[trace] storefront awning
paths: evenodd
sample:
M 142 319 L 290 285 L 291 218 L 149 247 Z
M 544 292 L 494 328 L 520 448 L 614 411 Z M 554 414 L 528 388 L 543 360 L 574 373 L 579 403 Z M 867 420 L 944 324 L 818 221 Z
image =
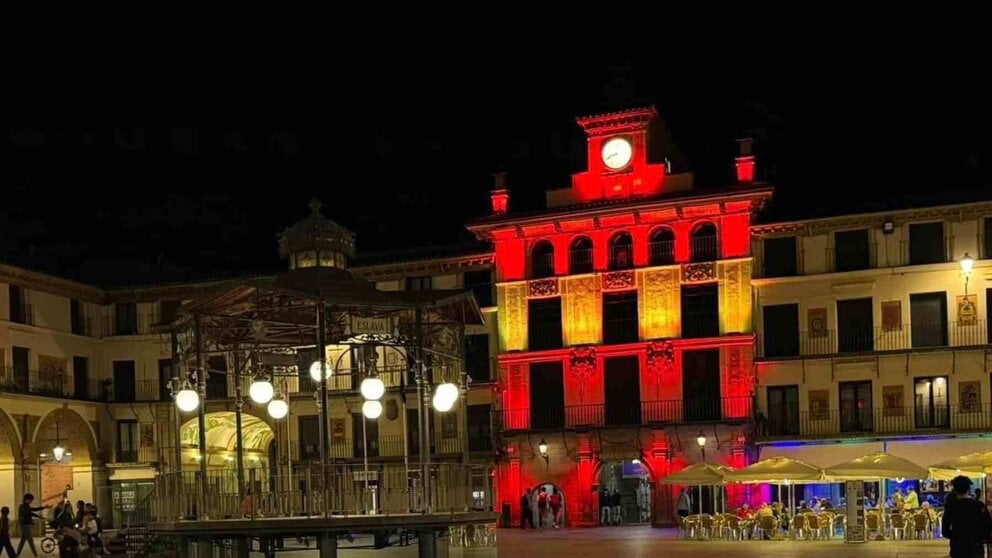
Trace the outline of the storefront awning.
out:
M 895 456 L 903 458 L 924 468 L 943 458 L 948 459 L 981 451 L 992 451 L 992 438 L 972 437 L 961 437 L 957 438 L 936 438 L 905 440 L 858 442 L 783 443 L 763 446 L 761 450 L 761 457 L 778 455 L 789 457 L 824 468 L 870 454 L 884 451 Z

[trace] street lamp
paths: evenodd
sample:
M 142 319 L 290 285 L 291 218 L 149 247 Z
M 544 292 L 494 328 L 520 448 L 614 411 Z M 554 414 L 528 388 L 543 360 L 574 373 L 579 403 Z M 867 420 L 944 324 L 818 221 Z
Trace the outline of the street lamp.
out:
M 696 439 L 697 444 L 700 449 L 703 461 L 705 462 L 705 446 L 707 441 L 706 437 L 701 430 Z
M 275 395 L 269 402 L 267 407 L 267 411 L 270 417 L 277 420 L 284 418 L 288 413 L 289 407 L 286 401 L 279 395 Z
M 542 458 L 544 459 L 547 465 L 549 460 L 548 453 L 548 445 L 546 441 L 542 438 L 538 444 L 538 448 Z
M 62 460 L 67 450 L 62 446 L 60 438 L 60 423 L 58 417 L 56 417 L 56 445 L 52 448 L 53 457 L 57 463 L 61 463 Z
M 182 388 L 175 394 L 175 402 L 180 411 L 187 412 L 195 411 L 200 406 L 200 398 L 198 393 L 193 388 L 188 381 L 185 381 Z
M 444 413 L 450 411 L 453 407 L 457 400 L 459 395 L 459 391 L 458 386 L 450 382 L 445 382 L 437 386 L 433 399 L 433 407 L 440 412 Z
M 255 377 L 249 388 L 249 394 L 252 400 L 258 404 L 264 404 L 268 403 L 273 399 L 274 393 L 274 389 L 273 385 L 265 375 L 260 374 Z
M 319 383 L 321 380 L 321 360 L 315 360 L 311 365 L 309 369 L 309 373 L 312 380 Z M 329 363 L 326 363 L 324 367 L 324 379 L 330 379 L 332 372 L 332 368 Z
M 961 270 L 965 278 L 965 294 L 967 297 L 968 291 L 968 282 L 974 266 L 974 259 L 969 256 L 967 252 L 966 252 L 960 261 Z
M 368 402 L 377 401 L 382 397 L 385 392 L 385 386 L 382 380 L 374 376 L 364 378 L 360 385 L 360 393 Z

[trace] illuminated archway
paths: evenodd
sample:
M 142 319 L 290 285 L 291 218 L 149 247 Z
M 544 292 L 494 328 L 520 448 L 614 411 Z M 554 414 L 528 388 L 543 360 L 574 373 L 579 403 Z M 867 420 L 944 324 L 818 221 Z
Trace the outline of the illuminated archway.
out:
M 554 246 L 549 240 L 541 240 L 535 244 L 531 251 L 531 259 L 530 278 L 540 278 L 555 276 Z
M 15 481 L 18 477 L 15 468 L 20 460 L 22 452 L 20 436 L 13 421 L 4 409 L 0 409 L 0 502 L 17 502 L 17 485 Z
M 690 235 L 690 260 L 693 262 L 704 262 L 715 261 L 719 256 L 719 250 L 717 232 L 716 226 L 710 222 L 707 221 L 696 224 L 693 228 Z
M 237 446 L 237 430 L 235 413 L 231 411 L 209 413 L 205 414 L 207 448 L 206 455 L 208 468 L 231 468 L 236 458 Z M 242 442 L 245 458 L 244 467 L 249 468 L 260 468 L 268 471 L 270 456 L 270 444 L 275 438 L 273 430 L 267 422 L 257 416 L 242 412 Z M 183 450 L 183 460 L 185 464 L 197 463 L 201 457 L 199 446 L 199 430 L 198 421 L 195 417 L 186 422 L 181 429 L 181 438 Z
M 53 505 L 58 502 L 68 484 L 71 490 L 69 496 L 74 500 L 94 501 L 96 494 L 95 488 L 94 463 L 97 458 L 99 449 L 95 432 L 87 420 L 77 412 L 66 406 L 52 410 L 40 420 L 35 429 L 32 446 L 39 454 L 27 457 L 32 462 L 36 460 L 41 466 L 41 485 L 39 489 L 41 502 L 46 505 Z M 66 451 L 60 462 L 54 459 L 53 450 L 58 444 Z
M 633 255 L 633 240 L 631 234 L 625 231 L 621 231 L 613 235 L 609 242 L 609 270 L 619 270 L 628 269 L 634 266 Z

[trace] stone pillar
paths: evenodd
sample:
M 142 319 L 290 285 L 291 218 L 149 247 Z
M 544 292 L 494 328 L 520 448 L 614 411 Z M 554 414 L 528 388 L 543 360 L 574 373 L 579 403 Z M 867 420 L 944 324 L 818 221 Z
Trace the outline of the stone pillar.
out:
M 320 533 L 318 541 L 319 553 L 319 558 L 336 558 L 338 554 L 337 549 L 337 538 L 335 533 L 326 531 Z
M 447 539 L 440 538 L 434 528 L 418 529 L 418 558 L 449 558 Z
M 251 549 L 251 538 L 244 536 L 236 538 L 236 558 L 249 558 Z
M 576 488 L 578 493 L 573 497 L 578 505 L 572 509 L 577 512 L 577 526 L 591 527 L 598 525 L 597 511 L 593 496 L 592 488 L 594 483 L 595 459 L 593 452 L 591 437 L 588 433 L 579 434 L 578 456 L 578 464 Z
M 674 524 L 674 516 L 672 492 L 672 487 L 659 483 L 660 479 L 669 474 L 671 457 L 666 431 L 662 430 L 653 431 L 653 440 L 645 458 L 649 461 L 652 485 L 653 489 L 651 494 L 652 512 L 651 523 L 653 527 L 668 526 Z
M 509 501 L 511 508 L 511 526 L 519 526 L 521 519 L 520 499 L 523 493 L 523 489 L 520 482 L 520 457 L 515 453 L 509 457 L 508 461 L 504 467 L 504 477 L 500 483 L 500 498 L 505 501 Z
M 176 558 L 192 558 L 192 555 L 190 547 L 191 541 L 190 537 L 184 536 L 176 536 Z

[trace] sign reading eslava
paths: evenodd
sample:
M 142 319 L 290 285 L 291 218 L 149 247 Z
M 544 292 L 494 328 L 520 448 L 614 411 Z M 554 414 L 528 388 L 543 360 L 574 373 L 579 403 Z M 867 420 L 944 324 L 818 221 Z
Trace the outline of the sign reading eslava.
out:
M 351 331 L 352 335 L 370 334 L 371 335 L 392 335 L 393 331 L 392 322 L 391 318 L 377 318 L 353 316 L 351 320 Z

